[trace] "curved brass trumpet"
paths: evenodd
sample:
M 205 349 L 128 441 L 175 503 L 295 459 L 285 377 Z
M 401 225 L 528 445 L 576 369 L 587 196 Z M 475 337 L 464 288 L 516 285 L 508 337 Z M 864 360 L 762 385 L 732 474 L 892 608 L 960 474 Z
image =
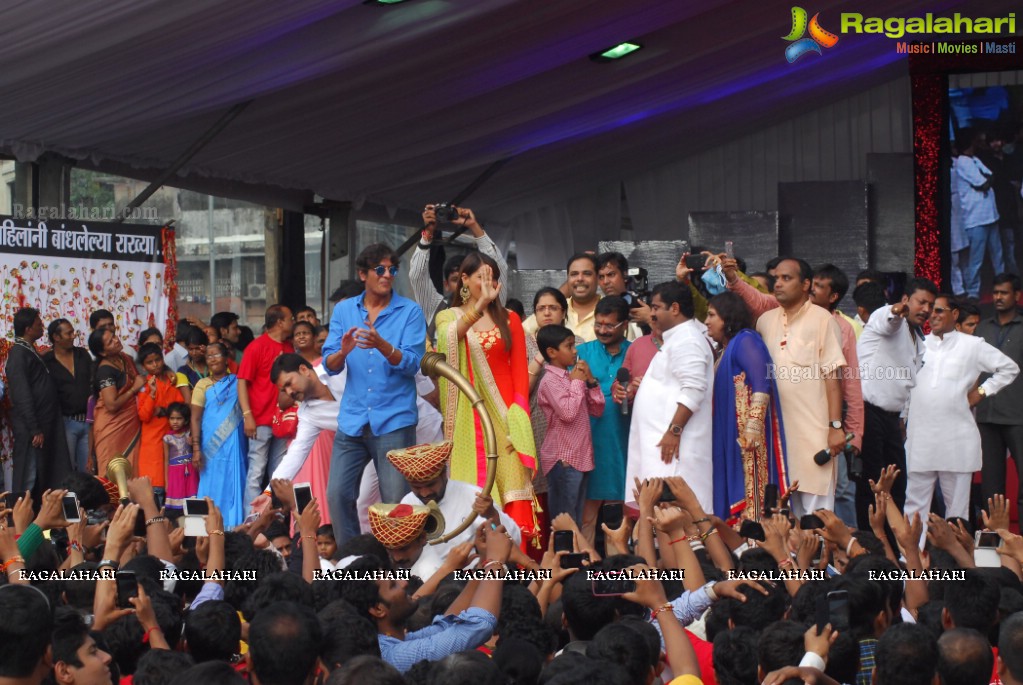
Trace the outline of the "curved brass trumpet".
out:
M 132 467 L 130 461 L 123 456 L 119 455 L 109 461 L 106 471 L 106 476 L 108 480 L 116 483 L 121 503 L 125 505 L 130 501 L 128 493 L 127 482 L 132 476 Z
M 430 541 L 440 538 L 443 534 L 445 530 L 446 524 L 445 518 L 436 501 L 431 500 L 425 505 L 429 510 L 427 521 L 425 525 L 426 540 Z
M 444 355 L 436 352 L 428 352 L 423 356 L 420 367 L 424 374 L 432 378 L 443 377 L 456 386 L 470 401 L 480 420 L 484 438 L 484 444 L 487 454 L 487 476 L 482 495 L 489 498 L 496 479 L 497 451 L 497 440 L 493 423 L 484 405 L 484 401 L 467 378 L 447 362 Z M 463 532 L 477 517 L 476 512 L 471 512 L 458 527 L 452 531 L 430 540 L 430 544 L 440 544 L 448 541 Z

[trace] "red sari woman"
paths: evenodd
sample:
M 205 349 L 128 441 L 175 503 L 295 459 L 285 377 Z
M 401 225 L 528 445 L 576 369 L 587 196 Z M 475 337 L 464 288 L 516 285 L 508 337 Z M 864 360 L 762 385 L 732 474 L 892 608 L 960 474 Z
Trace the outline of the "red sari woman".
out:
M 498 462 L 494 501 L 520 526 L 524 548 L 539 535 L 532 480 L 537 464 L 536 452 L 529 414 L 529 390 L 525 338 L 519 316 L 505 309 L 497 298 L 500 290 L 498 265 L 489 257 L 474 251 L 465 258 L 460 267 L 461 289 L 454 293 L 451 307 L 437 316 L 438 350 L 475 386 L 496 429 Z M 454 445 L 451 460 L 451 477 L 482 487 L 486 479 L 486 452 L 479 418 L 467 398 L 445 379 L 441 379 L 439 389 L 445 417 L 444 434 Z

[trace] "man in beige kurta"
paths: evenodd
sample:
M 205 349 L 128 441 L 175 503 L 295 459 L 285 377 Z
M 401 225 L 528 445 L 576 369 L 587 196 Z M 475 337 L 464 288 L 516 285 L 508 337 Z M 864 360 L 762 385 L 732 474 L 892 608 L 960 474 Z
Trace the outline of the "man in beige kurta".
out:
M 758 314 L 756 327 L 771 354 L 781 404 L 789 482 L 800 484 L 791 501 L 793 513 L 800 515 L 822 508 L 834 510 L 836 478 L 834 457 L 822 466 L 815 464 L 814 456 L 827 447 L 834 455 L 846 445 L 842 421 L 842 400 L 839 369 L 846 365 L 840 342 L 841 334 L 832 314 L 808 300 L 812 271 L 803 260 L 787 259 L 779 263 L 774 292 L 780 306 Z M 724 271 L 730 287 L 735 279 L 733 268 Z

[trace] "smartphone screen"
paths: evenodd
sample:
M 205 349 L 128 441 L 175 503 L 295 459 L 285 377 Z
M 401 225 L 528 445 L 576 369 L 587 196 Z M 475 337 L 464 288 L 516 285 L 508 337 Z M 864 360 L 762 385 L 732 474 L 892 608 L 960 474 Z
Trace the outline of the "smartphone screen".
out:
M 811 530 L 824 528 L 824 523 L 821 518 L 814 514 L 808 514 L 800 517 L 800 528 L 804 530 Z
M 593 579 L 591 593 L 595 596 L 617 596 L 637 590 L 635 581 L 627 578 L 605 578 Z
M 62 497 L 62 507 L 64 519 L 70 523 L 81 521 L 81 515 L 78 500 L 75 493 L 69 492 Z
M 662 492 L 660 500 L 662 502 L 667 502 L 676 501 L 676 498 L 669 485 L 666 480 L 663 484 Z
M 312 498 L 311 485 L 308 483 L 299 483 L 294 485 L 294 496 L 296 504 L 296 514 L 300 515 L 304 510 L 307 505 L 311 502 Z
M 146 537 L 147 530 L 145 513 L 141 508 L 137 513 L 134 529 L 134 536 L 139 537 Z
M 759 541 L 766 541 L 766 534 L 761 523 L 747 519 L 742 521 L 739 531 L 739 535 L 742 537 Z
M 692 270 L 702 270 L 706 263 L 707 256 L 702 254 L 686 256 L 686 266 Z
M 773 515 L 773 510 L 778 506 L 779 489 L 777 484 L 770 483 L 765 486 L 764 495 L 764 514 L 767 516 Z
M 997 532 L 993 531 L 977 531 L 975 535 L 976 547 L 979 548 L 998 548 L 1001 542 L 1001 538 Z
M 6 493 L 4 496 L 4 502 L 7 509 L 13 509 L 17 503 L 18 499 L 22 496 L 22 493 Z
M 622 503 L 612 503 L 608 504 L 604 504 L 602 508 L 602 518 L 609 529 L 614 530 L 620 528 L 624 519 L 624 511 Z
M 195 498 L 184 499 L 184 512 L 186 516 L 205 516 L 209 515 L 209 508 L 208 503 L 205 499 Z
M 566 554 L 562 557 L 561 566 L 563 569 L 574 568 L 582 568 L 584 560 L 589 560 L 589 552 L 582 552 L 580 553 L 572 553 Z
M 827 594 L 828 611 L 829 621 L 835 631 L 846 631 L 850 629 L 849 614 L 849 606 L 848 593 L 845 591 L 832 591 Z
M 138 583 L 135 573 L 131 571 L 118 571 L 115 576 L 117 591 L 117 605 L 119 608 L 130 609 L 132 605 L 129 600 L 134 597 L 138 597 Z
M 554 539 L 554 551 L 555 553 L 564 551 L 569 553 L 573 552 L 574 546 L 574 533 L 571 531 L 556 531 L 553 533 Z

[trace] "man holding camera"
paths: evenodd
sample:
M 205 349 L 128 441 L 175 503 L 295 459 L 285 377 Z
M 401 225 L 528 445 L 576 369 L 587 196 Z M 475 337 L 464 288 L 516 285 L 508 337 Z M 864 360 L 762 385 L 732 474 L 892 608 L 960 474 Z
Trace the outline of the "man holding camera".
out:
M 431 279 L 429 269 L 430 254 L 437 227 L 439 221 L 465 227 L 472 233 L 477 251 L 494 259 L 498 263 L 500 288 L 498 297 L 503 306 L 509 290 L 507 280 L 508 268 L 506 260 L 494 242 L 485 232 L 471 209 L 446 205 L 433 204 L 425 206 L 422 216 L 424 224 L 421 239 L 411 257 L 409 277 L 414 299 L 419 304 L 427 318 L 428 336 L 432 342 L 435 337 L 435 317 L 440 310 L 450 306 L 451 296 L 461 283 L 459 274 L 462 256 L 454 256 L 444 262 L 444 294 L 438 293 Z
M 970 485 L 973 473 L 982 468 L 981 434 L 970 410 L 984 397 L 991 396 L 1012 383 L 1019 371 L 1019 366 L 1009 357 L 982 338 L 955 331 L 958 311 L 951 296 L 938 295 L 930 318 L 931 334 L 924 338 L 924 363 L 911 390 L 907 426 L 906 457 L 908 472 L 905 512 L 908 517 L 918 511 L 924 516 L 929 512 L 935 483 L 940 483 L 946 509 L 945 518 L 969 518 Z M 977 387 L 977 379 L 983 373 L 994 374 Z
M 635 270 L 637 280 L 631 280 L 629 264 L 625 256 L 618 252 L 605 252 L 597 256 L 597 273 L 598 285 L 604 297 L 617 296 L 625 300 L 629 308 L 629 324 L 626 331 L 626 339 L 631 342 L 650 332 L 650 308 L 645 299 L 648 295 L 648 287 L 646 270 L 641 268 Z M 639 288 L 637 282 L 642 281 L 643 289 Z

